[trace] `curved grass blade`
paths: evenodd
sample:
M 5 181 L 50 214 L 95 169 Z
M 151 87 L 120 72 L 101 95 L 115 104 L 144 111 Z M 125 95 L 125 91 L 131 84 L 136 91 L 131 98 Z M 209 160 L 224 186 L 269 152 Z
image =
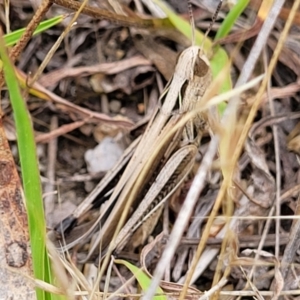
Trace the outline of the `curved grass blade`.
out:
M 119 260 L 114 260 L 115 263 L 124 265 L 125 266 L 129 269 L 138 282 L 143 291 L 146 291 L 149 287 L 151 283 L 151 280 L 147 274 L 143 272 L 143 270 L 128 262 L 127 261 L 118 259 Z M 164 292 L 159 286 L 156 291 L 157 295 L 158 293 L 160 295 L 158 296 L 153 297 L 154 300 L 167 300 L 167 297 L 163 295 L 165 293 Z

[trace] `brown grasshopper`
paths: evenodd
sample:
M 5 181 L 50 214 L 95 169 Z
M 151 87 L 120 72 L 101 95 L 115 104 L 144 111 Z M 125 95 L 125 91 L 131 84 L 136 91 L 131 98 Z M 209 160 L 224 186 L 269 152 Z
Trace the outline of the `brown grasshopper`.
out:
M 64 250 L 74 246 L 88 236 L 98 227 L 99 231 L 87 257 L 87 260 L 101 244 L 103 254 L 110 243 L 122 216 L 126 222 L 114 240 L 113 249 L 120 251 L 125 247 L 130 238 L 151 215 L 157 210 L 155 219 L 159 217 L 162 205 L 179 187 L 192 169 L 204 129 L 205 123 L 202 115 L 196 113 L 193 118 L 182 124 L 180 128 L 172 134 L 168 134 L 186 113 L 193 111 L 211 82 L 212 76 L 209 62 L 201 47 L 191 46 L 182 52 L 178 59 L 173 76 L 165 88 L 159 99 L 159 105 L 153 115 L 144 133 L 140 139 L 135 141 L 133 146 L 128 149 L 113 170 L 105 176 L 95 189 L 73 214 L 55 228 L 59 231 L 64 232 L 76 224 L 77 218 L 83 213 L 93 207 L 99 198 L 104 207 L 98 218 L 84 235 L 67 244 Z M 112 179 L 116 180 L 122 172 L 122 174 L 115 187 L 111 185 Z M 128 213 L 130 207 L 134 208 L 134 212 L 129 218 Z M 145 235 L 139 242 L 144 243 Z M 151 221 L 152 225 L 158 221 Z

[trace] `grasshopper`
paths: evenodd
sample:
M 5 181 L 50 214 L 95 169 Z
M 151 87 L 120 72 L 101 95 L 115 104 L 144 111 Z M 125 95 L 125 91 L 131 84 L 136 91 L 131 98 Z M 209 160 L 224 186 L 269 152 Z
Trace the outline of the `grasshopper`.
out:
M 56 227 L 57 231 L 64 232 L 76 224 L 77 217 L 92 207 L 104 202 L 104 208 L 98 218 L 84 235 L 86 238 L 97 226 L 99 230 L 96 240 L 92 246 L 86 259 L 90 258 L 96 249 L 101 245 L 104 254 L 124 212 L 126 215 L 126 222 L 114 240 L 113 249 L 117 252 L 121 251 L 129 241 L 131 236 L 137 232 L 142 224 L 156 211 L 156 219 L 158 218 L 162 209 L 162 205 L 180 186 L 192 169 L 204 129 L 205 123 L 202 114 L 197 114 L 185 123 L 172 135 L 168 134 L 171 130 L 182 118 L 187 113 L 195 109 L 212 80 L 212 75 L 209 62 L 201 47 L 191 46 L 182 52 L 178 59 L 173 76 L 159 98 L 159 104 L 141 138 L 135 141 L 133 146 L 128 149 L 113 170 L 105 176 L 95 189 L 73 214 Z M 69 243 L 63 249 L 67 249 L 82 241 L 83 236 Z M 133 207 L 134 213 L 128 218 L 128 207 Z M 111 183 L 122 174 L 114 188 Z M 145 235 L 140 242 L 145 242 Z M 150 223 L 156 224 L 156 220 Z

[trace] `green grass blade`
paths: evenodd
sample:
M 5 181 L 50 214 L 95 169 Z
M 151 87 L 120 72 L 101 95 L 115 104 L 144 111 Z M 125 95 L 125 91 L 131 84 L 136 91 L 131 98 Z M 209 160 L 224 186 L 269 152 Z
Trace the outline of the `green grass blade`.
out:
M 134 265 L 124 260 L 114 260 L 115 263 L 124 265 L 125 266 L 129 269 L 138 282 L 142 290 L 142 291 L 146 291 L 150 286 L 151 282 L 151 280 L 147 274 L 142 270 Z M 158 296 L 153 297 L 154 300 L 167 300 L 167 297 L 162 294 L 164 294 L 163 290 L 159 287 L 158 289 L 157 287 L 156 293 L 160 295 Z
M 33 268 L 35 278 L 51 283 L 49 279 L 49 273 L 52 280 L 50 263 L 46 248 L 46 228 L 42 197 L 42 191 L 38 166 L 38 162 L 36 154 L 36 147 L 31 119 L 24 100 L 22 97 L 18 81 L 4 45 L 4 41 L 0 38 L 0 56 L 2 61 L 5 80 L 8 89 L 15 120 L 18 148 L 20 160 L 26 205 L 30 238 Z M 40 289 L 37 289 L 37 300 L 52 299 L 52 295 Z
M 153 0 L 153 2 L 159 6 L 167 16 L 167 17 L 173 26 L 192 41 L 192 31 L 190 23 L 175 13 L 171 7 L 167 5 L 164 1 L 158 0 Z M 202 44 L 204 36 L 204 34 L 196 29 L 195 34 L 195 44 L 200 45 L 202 45 L 206 53 L 212 48 L 212 41 L 208 38 L 205 40 L 203 46 Z
M 66 16 L 67 15 L 60 15 L 44 21 L 39 24 L 37 28 L 34 32 L 33 35 L 36 35 L 60 23 Z M 12 32 L 5 35 L 4 36 L 5 45 L 8 46 L 12 46 L 17 43 L 17 42 L 20 38 L 24 32 L 26 30 L 23 28 Z
M 241 14 L 249 4 L 250 0 L 239 0 L 233 8 L 231 9 L 222 23 L 215 37 L 215 40 L 226 37 L 232 28 L 234 24 Z

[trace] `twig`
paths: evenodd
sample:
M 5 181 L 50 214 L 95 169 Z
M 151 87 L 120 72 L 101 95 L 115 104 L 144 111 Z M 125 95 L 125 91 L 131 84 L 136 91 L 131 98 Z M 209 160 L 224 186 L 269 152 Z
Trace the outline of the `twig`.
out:
M 33 77 L 28 80 L 28 86 L 31 87 L 34 82 L 36 82 L 46 67 L 52 57 L 60 45 L 63 40 L 70 31 L 72 27 L 75 23 L 81 12 L 85 6 L 88 0 L 84 0 L 82 3 L 78 3 L 80 4 L 79 8 L 68 25 L 65 29 L 51 48 L 49 52 L 47 54 L 43 61 L 36 72 Z
M 226 284 L 228 280 L 226 278 L 222 278 L 216 285 L 212 287 L 209 291 L 205 292 L 205 294 L 198 299 L 201 300 L 207 300 L 211 299 L 209 297 L 215 293 L 215 292 L 219 290 Z
M 22 36 L 15 46 L 14 46 L 9 55 L 13 63 L 16 61 L 20 54 L 24 49 L 31 38 L 34 32 L 34 31 L 40 23 L 42 19 L 45 15 L 52 5 L 52 2 L 48 0 L 44 0 L 43 2 L 42 0 L 42 4 L 38 9 L 27 26 Z
M 274 142 L 275 161 L 276 167 L 276 189 L 275 204 L 276 208 L 275 213 L 276 217 L 281 215 L 281 201 L 280 197 L 281 193 L 281 167 L 279 139 L 278 132 L 278 127 L 275 123 L 272 127 Z M 279 250 L 280 245 L 279 241 L 280 237 L 280 219 L 276 219 L 275 224 L 275 237 L 276 241 L 275 248 L 275 256 L 279 261 L 279 254 L 280 248 Z M 274 100 L 268 97 L 270 99 L 269 102 L 270 109 L 271 115 L 273 118 L 276 114 L 274 103 Z M 269 82 L 267 89 L 267 93 L 269 97 L 270 91 L 271 87 Z M 267 54 L 265 50 L 264 52 L 264 56 L 267 57 Z M 265 59 L 266 68 L 267 66 L 267 59 Z
M 27 26 L 24 33 L 16 44 L 12 49 L 9 54 L 11 60 L 13 64 L 14 64 L 17 59 L 22 51 L 23 51 L 34 32 L 34 31 L 37 27 L 46 13 L 52 5 L 53 4 L 48 1 L 50 0 L 45 0 L 36 12 L 30 22 Z M 3 71 L 1 71 L 0 76 L 0 87 L 2 87 L 4 83 Z
M 88 6 L 86 5 L 82 11 L 83 14 L 99 19 L 104 19 L 117 24 L 125 26 L 131 26 L 147 28 L 151 28 L 155 27 L 156 20 L 145 19 L 137 18 L 130 17 L 113 13 L 109 11 L 94 7 Z M 51 2 L 69 9 L 76 11 L 80 8 L 81 4 L 80 2 L 76 2 L 72 0 L 50 0 Z
M 53 212 L 54 208 L 54 195 L 53 193 L 54 189 L 53 182 L 55 182 L 55 166 L 57 150 L 57 138 L 53 138 L 55 139 L 50 140 L 48 146 L 48 154 L 47 173 L 47 177 L 49 181 L 46 183 L 45 188 L 45 194 L 47 194 L 44 199 L 45 214 L 47 218 Z M 57 116 L 53 116 L 51 119 L 50 130 L 55 130 L 58 126 L 58 120 Z

